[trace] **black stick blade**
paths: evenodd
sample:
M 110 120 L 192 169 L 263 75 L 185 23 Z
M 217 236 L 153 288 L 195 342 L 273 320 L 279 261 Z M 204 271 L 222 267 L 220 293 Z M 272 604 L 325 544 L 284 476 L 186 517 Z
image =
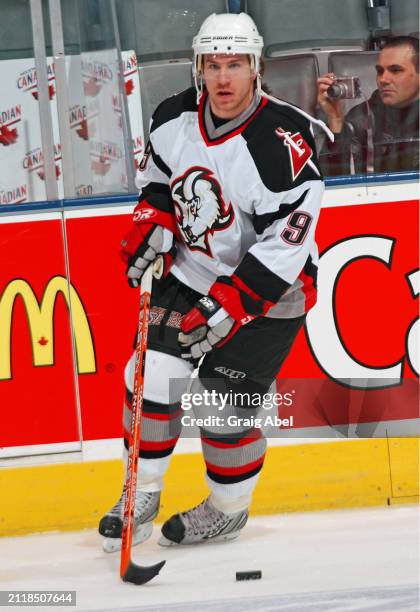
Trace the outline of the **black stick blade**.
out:
M 138 585 L 145 584 L 156 576 L 164 565 L 166 561 L 162 561 L 152 566 L 143 567 L 145 566 L 139 566 L 134 563 L 131 560 L 125 573 L 122 577 L 122 580 L 126 582 L 130 582 Z

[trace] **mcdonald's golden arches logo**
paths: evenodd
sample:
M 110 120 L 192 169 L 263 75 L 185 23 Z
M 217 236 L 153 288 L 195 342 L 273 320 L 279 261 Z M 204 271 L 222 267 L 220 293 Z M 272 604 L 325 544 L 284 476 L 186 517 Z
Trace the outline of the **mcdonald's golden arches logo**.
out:
M 10 379 L 12 374 L 11 369 L 11 342 L 13 309 L 15 300 L 18 295 L 23 299 L 27 315 L 30 331 L 34 366 L 48 366 L 54 364 L 54 306 L 59 292 L 65 299 L 69 310 L 76 354 L 77 373 L 91 373 L 96 371 L 95 356 L 91 331 L 83 305 L 76 291 L 66 277 L 60 276 L 54 276 L 48 283 L 45 289 L 40 304 L 29 283 L 22 279 L 14 279 L 5 288 L 0 298 L 0 380 Z

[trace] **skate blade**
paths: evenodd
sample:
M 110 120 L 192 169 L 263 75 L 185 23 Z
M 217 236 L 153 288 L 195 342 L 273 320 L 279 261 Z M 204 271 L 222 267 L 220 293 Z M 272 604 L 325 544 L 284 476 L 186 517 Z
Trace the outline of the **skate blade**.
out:
M 152 522 L 151 522 L 140 525 L 133 534 L 132 545 L 133 546 L 140 544 L 150 538 L 152 531 L 153 526 Z M 121 538 L 103 538 L 103 552 L 110 553 L 115 552 L 121 550 L 122 540 Z
M 178 543 L 168 539 L 163 535 L 161 535 L 158 541 L 158 544 L 163 547 L 189 546 L 193 546 L 203 544 L 209 544 L 217 542 L 225 542 L 234 540 L 238 538 L 241 532 L 242 531 L 238 531 L 227 534 L 221 535 L 211 538 L 195 542 L 182 542 Z

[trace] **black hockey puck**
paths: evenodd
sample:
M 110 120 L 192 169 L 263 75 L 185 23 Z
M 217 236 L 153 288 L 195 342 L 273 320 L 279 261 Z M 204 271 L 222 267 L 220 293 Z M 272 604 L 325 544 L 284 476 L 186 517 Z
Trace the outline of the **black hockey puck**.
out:
M 262 575 L 262 574 L 261 570 L 254 570 L 252 571 L 244 571 L 236 572 L 236 581 L 253 580 L 261 579 Z

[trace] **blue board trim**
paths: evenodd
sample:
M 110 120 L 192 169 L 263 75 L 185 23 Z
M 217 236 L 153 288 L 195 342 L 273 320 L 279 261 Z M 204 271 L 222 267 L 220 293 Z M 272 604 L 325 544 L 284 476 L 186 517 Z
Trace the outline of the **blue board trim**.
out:
M 0 206 L 0 215 L 6 214 L 51 211 L 56 210 L 61 212 L 66 209 L 75 208 L 87 208 L 116 205 L 121 204 L 133 204 L 137 201 L 138 195 L 137 193 L 130 194 L 120 194 L 101 196 L 95 196 L 49 201 L 27 202 L 19 204 L 4 205 Z M 406 171 L 408 172 L 388 173 L 379 173 L 364 175 L 360 175 L 329 177 L 325 177 L 325 184 L 327 188 L 349 187 L 359 185 L 364 185 L 368 187 L 375 184 L 384 184 L 419 181 L 420 173 L 416 171 Z

